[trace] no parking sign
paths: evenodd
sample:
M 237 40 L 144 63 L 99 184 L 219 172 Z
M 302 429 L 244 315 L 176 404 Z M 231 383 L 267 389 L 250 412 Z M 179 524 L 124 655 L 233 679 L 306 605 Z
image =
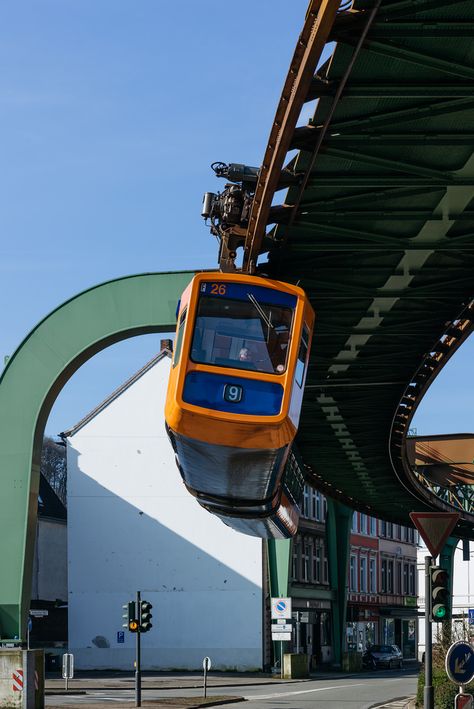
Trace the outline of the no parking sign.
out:
M 291 619 L 291 598 L 286 597 L 282 598 L 271 598 L 271 619 Z

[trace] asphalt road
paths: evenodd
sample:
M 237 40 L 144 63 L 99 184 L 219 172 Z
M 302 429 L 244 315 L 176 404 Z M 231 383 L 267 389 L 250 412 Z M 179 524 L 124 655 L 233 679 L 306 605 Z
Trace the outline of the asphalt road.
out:
M 230 684 L 225 687 L 208 687 L 208 696 L 224 694 L 245 697 L 250 709 L 318 709 L 366 709 L 380 707 L 395 702 L 394 706 L 403 706 L 404 702 L 396 701 L 416 694 L 417 672 L 408 670 L 400 671 L 382 671 L 352 675 L 337 675 L 298 682 L 258 683 L 246 684 L 242 683 Z M 79 709 L 100 704 L 109 705 L 133 702 L 134 692 L 129 685 L 125 688 L 112 687 L 100 689 L 96 687 L 85 688 L 87 694 L 65 696 L 61 695 L 46 696 L 46 707 L 74 706 Z M 195 687 L 176 687 L 172 688 L 155 687 L 143 689 L 142 700 L 153 700 L 174 697 L 202 697 L 202 690 Z

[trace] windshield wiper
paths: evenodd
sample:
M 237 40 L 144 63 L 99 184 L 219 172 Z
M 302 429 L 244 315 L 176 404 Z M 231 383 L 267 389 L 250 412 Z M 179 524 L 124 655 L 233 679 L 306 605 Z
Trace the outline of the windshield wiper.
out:
M 264 321 L 268 327 L 274 329 L 274 327 L 270 319 L 266 314 L 256 299 L 251 293 L 247 293 L 248 298 L 252 303 L 261 317 Z

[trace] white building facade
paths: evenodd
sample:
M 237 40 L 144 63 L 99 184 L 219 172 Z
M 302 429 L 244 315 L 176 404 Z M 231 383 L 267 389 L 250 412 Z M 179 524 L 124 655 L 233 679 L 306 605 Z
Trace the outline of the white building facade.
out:
M 88 416 L 63 435 L 67 443 L 68 480 L 69 649 L 74 655 L 77 669 L 133 669 L 135 635 L 122 627 L 122 605 L 134 599 L 137 589 L 153 606 L 152 630 L 142 636 L 142 669 L 201 670 L 203 656 L 210 656 L 215 669 L 260 670 L 262 666 L 263 591 L 263 553 L 262 540 L 237 533 L 201 508 L 182 483 L 164 427 L 164 408 L 170 361 L 169 353 L 163 351 Z

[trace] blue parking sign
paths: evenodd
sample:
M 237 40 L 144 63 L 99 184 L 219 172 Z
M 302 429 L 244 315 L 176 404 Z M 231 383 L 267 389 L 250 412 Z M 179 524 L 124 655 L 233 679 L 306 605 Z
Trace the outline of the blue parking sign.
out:
M 469 625 L 474 625 L 474 609 L 471 609 L 471 607 L 468 611 L 468 615 Z
M 125 632 L 123 631 L 117 631 L 117 643 L 124 643 L 125 636 Z

